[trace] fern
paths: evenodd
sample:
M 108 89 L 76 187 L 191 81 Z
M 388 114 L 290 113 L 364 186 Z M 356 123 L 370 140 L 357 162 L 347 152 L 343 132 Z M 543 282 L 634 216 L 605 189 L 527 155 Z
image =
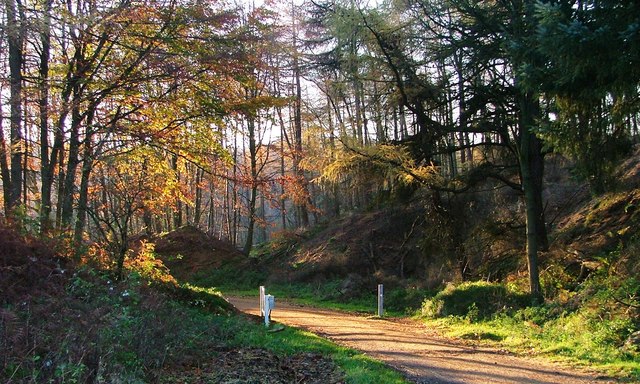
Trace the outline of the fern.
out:
M 0 308 L 0 356 L 2 356 L 0 363 L 5 368 L 11 355 L 11 351 L 15 350 L 17 346 L 26 344 L 26 337 L 27 333 L 25 327 L 21 322 L 18 316 L 12 310 Z

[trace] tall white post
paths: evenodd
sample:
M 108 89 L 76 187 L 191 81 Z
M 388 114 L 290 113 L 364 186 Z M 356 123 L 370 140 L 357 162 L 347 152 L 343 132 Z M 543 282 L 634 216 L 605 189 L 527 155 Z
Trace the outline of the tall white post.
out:
M 378 316 L 381 317 L 383 316 L 383 304 L 384 300 L 383 296 L 384 296 L 383 288 L 383 284 L 379 284 L 378 287 Z
M 260 316 L 264 316 L 265 314 L 265 288 L 264 286 L 260 286 L 259 288 L 259 292 L 260 310 Z

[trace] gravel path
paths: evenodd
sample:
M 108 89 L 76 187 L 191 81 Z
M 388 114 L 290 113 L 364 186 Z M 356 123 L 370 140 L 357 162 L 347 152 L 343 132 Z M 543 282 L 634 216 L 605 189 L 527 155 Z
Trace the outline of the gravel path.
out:
M 560 384 L 611 383 L 616 382 L 585 371 L 581 371 L 531 358 L 517 357 L 502 351 L 486 348 L 473 347 L 440 337 L 420 323 L 409 319 L 379 319 L 330 310 L 299 306 L 278 301 L 272 313 L 272 320 L 287 325 L 302 328 L 327 338 L 339 344 L 359 350 L 397 369 L 413 382 L 423 384 L 458 384 L 462 383 L 475 384 L 504 383 Z M 241 310 L 255 315 L 259 314 L 258 297 L 254 298 L 228 298 L 231 303 Z

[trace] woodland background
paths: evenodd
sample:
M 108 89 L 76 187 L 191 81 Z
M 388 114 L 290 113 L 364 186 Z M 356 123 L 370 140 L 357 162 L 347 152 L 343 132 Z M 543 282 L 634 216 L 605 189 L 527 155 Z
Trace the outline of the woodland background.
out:
M 638 132 L 638 82 L 640 78 L 640 7 L 629 1 L 389 1 L 374 5 L 349 1 L 306 2 L 300 5 L 267 3 L 259 7 L 220 2 L 3 0 L 0 47 L 1 85 L 0 156 L 4 215 L 41 234 L 64 234 L 79 258 L 87 247 L 109 259 L 121 274 L 131 235 L 166 232 L 189 223 L 250 253 L 254 244 L 271 239 L 274 233 L 301 228 L 372 207 L 394 197 L 407 198 L 420 189 L 425 206 L 436 214 L 451 211 L 450 196 L 467 191 L 489 179 L 513 190 L 520 204 L 509 220 L 523 230 L 530 292 L 540 295 L 538 254 L 549 249 L 547 199 L 544 193 L 545 155 L 570 158 L 575 176 L 587 181 L 594 195 L 616 187 L 612 171 L 616 162 L 629 152 Z
M 615 0 L 394 0 L 374 2 L 334 0 L 257 4 L 193 0 L 0 0 L 0 381 L 15 383 L 68 382 L 218 382 L 252 377 L 262 381 L 267 370 L 274 382 L 406 383 L 400 374 L 367 357 L 292 328 L 273 334 L 236 313 L 219 292 L 255 294 L 257 285 L 268 285 L 270 293 L 325 306 L 370 312 L 376 284 L 385 283 L 385 304 L 389 315 L 413 315 L 450 337 L 528 356 L 563 359 L 620 380 L 640 380 L 640 148 L 638 144 L 640 101 L 640 4 Z

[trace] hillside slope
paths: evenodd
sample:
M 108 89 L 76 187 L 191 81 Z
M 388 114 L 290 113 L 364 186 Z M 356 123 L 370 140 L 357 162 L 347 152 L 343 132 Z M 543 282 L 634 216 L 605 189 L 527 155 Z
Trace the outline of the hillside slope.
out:
M 174 231 L 156 236 L 146 240 L 154 244 L 154 251 L 160 258 L 173 276 L 180 280 L 184 280 L 202 271 L 216 270 L 228 265 L 232 265 L 240 270 L 248 261 L 244 255 L 230 244 L 212 237 L 192 226 L 184 226 Z

